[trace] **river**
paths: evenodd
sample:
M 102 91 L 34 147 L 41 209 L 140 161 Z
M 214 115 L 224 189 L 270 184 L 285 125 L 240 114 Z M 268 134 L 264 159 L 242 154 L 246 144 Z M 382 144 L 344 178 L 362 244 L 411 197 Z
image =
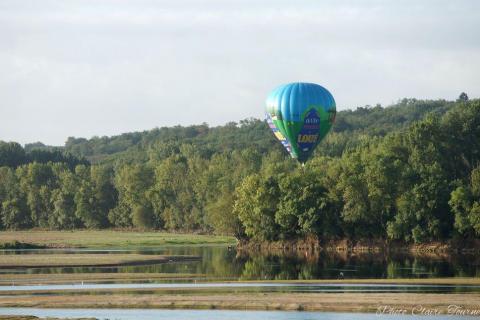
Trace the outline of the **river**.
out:
M 480 277 L 480 257 L 473 255 L 442 255 L 414 256 L 406 254 L 374 254 L 322 253 L 314 255 L 310 253 L 286 254 L 267 254 L 238 252 L 233 248 L 229 248 L 225 246 L 173 246 L 160 248 L 114 249 L 97 250 L 85 249 L 57 250 L 0 250 L 0 260 L 2 254 L 54 254 L 58 253 L 77 254 L 87 253 L 92 254 L 103 254 L 131 253 L 177 255 L 192 255 L 202 257 L 197 261 L 191 261 L 160 264 L 149 264 L 134 266 L 93 267 L 17 268 L 13 270 L 0 269 L 0 273 L 26 273 L 30 274 L 73 273 L 96 273 L 101 272 L 110 273 L 187 273 L 205 275 L 205 280 L 214 281 L 237 280 L 299 280 L 325 279 L 404 278 L 470 277 Z
M 28 308 L 0 308 L 0 315 L 33 315 L 39 317 L 83 318 L 92 317 L 99 319 L 138 320 L 199 320 L 203 319 L 216 320 L 223 320 L 227 319 L 232 320 L 368 320 L 372 319 L 387 320 L 400 320 L 429 319 L 436 320 L 479 319 L 474 317 L 444 315 L 430 316 L 402 315 L 392 315 L 384 314 L 380 315 L 357 313 L 325 312 L 265 311 L 242 311 L 220 310 L 164 310 L 142 309 L 50 309 Z

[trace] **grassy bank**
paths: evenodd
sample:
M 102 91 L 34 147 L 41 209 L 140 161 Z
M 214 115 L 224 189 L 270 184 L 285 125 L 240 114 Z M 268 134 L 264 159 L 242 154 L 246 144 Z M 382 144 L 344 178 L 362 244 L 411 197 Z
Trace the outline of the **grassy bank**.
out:
M 233 245 L 236 243 L 234 237 L 191 234 L 182 234 L 158 232 L 145 232 L 102 230 L 60 231 L 43 231 L 32 230 L 28 231 L 6 231 L 0 232 L 0 244 L 15 243 L 28 244 L 32 246 L 55 248 L 118 248 L 141 247 L 150 247 L 170 245 L 195 245 L 226 244 Z

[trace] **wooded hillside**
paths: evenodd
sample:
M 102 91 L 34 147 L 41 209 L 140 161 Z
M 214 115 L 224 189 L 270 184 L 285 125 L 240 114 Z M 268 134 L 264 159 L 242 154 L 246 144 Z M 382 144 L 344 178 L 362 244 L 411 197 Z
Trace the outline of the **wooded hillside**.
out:
M 338 112 L 333 130 L 317 148 L 314 156 L 303 168 L 289 157 L 272 135 L 264 121 L 251 119 L 212 128 L 205 124 L 186 127 L 179 126 L 125 134 L 113 137 L 69 138 L 64 147 L 49 147 L 37 142 L 23 147 L 15 143 L 0 142 L 0 228 L 15 229 L 37 227 L 56 229 L 125 227 L 229 233 L 241 238 L 250 238 L 263 241 L 315 235 L 324 238 L 380 238 L 419 242 L 457 238 L 471 238 L 480 235 L 480 100 L 450 102 L 442 100 L 430 101 L 405 99 L 397 104 L 386 108 L 378 106 Z

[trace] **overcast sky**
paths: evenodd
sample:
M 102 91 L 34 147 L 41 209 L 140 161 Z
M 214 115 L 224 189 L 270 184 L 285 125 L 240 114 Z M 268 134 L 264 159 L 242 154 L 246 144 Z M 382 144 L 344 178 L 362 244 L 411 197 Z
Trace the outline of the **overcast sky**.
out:
M 41 141 L 48 144 L 63 145 L 68 136 L 85 137 L 110 135 L 165 126 L 207 123 L 216 125 L 251 117 L 263 118 L 264 102 L 270 90 L 282 83 L 298 81 L 315 82 L 327 87 L 335 97 L 339 109 L 379 103 L 387 105 L 406 97 L 454 100 L 463 90 L 473 97 L 480 97 L 480 0 L 389 1 L 251 0 L 74 0 L 0 0 L 0 140 L 15 141 L 22 143 Z

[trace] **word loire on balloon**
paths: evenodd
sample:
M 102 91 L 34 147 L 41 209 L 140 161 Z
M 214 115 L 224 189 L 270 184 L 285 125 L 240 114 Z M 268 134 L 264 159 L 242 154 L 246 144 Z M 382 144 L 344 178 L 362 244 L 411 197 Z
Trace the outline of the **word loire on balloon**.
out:
M 282 144 L 290 154 L 294 158 L 303 163 L 308 160 L 316 147 L 330 130 L 335 120 L 336 111 L 336 107 L 334 99 L 330 92 L 322 86 L 311 83 L 290 83 L 279 87 L 272 91 L 269 95 L 266 102 L 266 112 L 267 122 L 276 137 Z
M 315 143 L 317 141 L 318 137 L 318 135 L 299 135 L 298 138 L 298 142 L 301 143 Z

